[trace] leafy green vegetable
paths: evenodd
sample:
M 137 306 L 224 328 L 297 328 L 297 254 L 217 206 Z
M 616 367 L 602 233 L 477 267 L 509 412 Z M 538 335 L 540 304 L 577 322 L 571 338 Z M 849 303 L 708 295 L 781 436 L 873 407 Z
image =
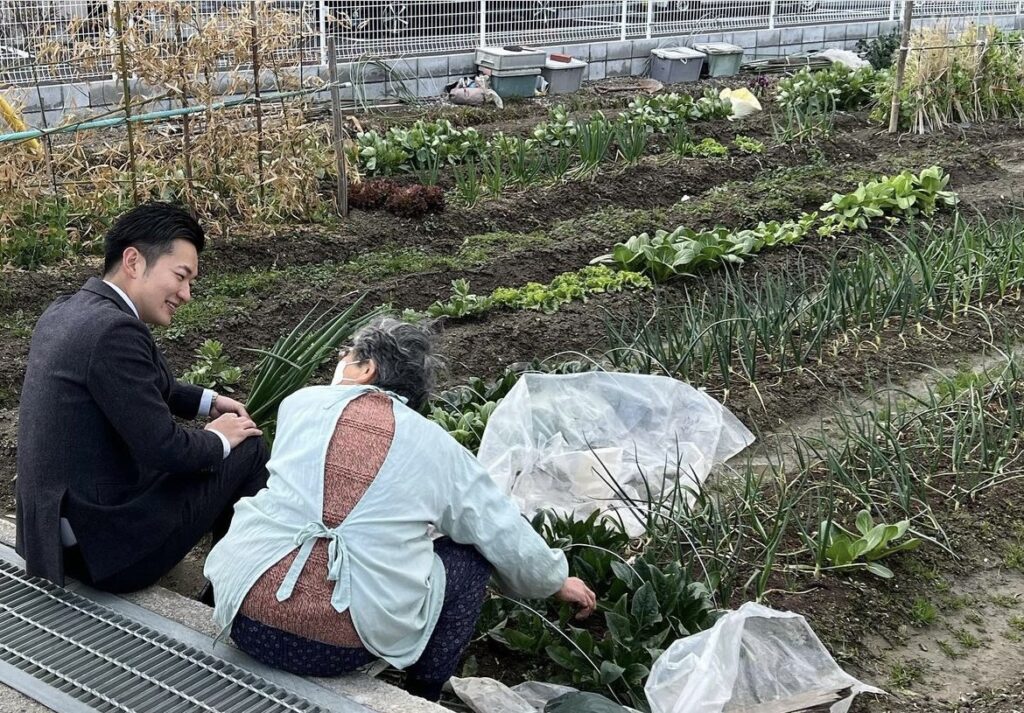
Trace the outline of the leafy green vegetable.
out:
M 592 262 L 616 264 L 625 270 L 648 273 L 655 282 L 662 282 L 678 275 L 692 273 L 702 267 L 726 262 L 741 263 L 746 257 L 772 245 L 794 243 L 805 237 L 818 214 L 805 214 L 797 221 L 761 223 L 754 229 L 733 232 L 723 226 L 718 226 L 711 230 L 698 232 L 682 226 L 671 232 L 657 230 L 653 238 L 646 233 L 642 233 L 614 246 L 612 253 L 595 258 Z
M 194 366 L 182 375 L 181 380 L 187 383 L 196 385 L 211 389 L 221 390 L 227 393 L 233 393 L 233 387 L 240 381 L 242 373 L 240 367 L 232 366 L 223 352 L 223 345 L 217 340 L 205 340 L 196 351 L 197 361 Z
M 851 567 L 862 567 L 873 574 L 885 578 L 893 578 L 893 572 L 876 561 L 898 552 L 915 550 L 922 542 L 915 538 L 908 539 L 897 545 L 890 544 L 906 535 L 910 521 L 904 520 L 892 525 L 883 523 L 875 524 L 868 510 L 859 511 L 856 521 L 857 533 L 853 533 L 833 522 L 823 521 L 818 536 L 826 542 L 825 557 L 832 566 L 844 568 Z
M 931 215 L 942 205 L 956 205 L 958 199 L 954 192 L 945 190 L 950 178 L 937 166 L 933 166 L 915 174 L 909 170 L 892 177 L 884 176 L 873 181 L 859 184 L 856 190 L 847 194 L 836 194 L 820 208 L 826 214 L 818 231 L 822 235 L 832 235 L 867 228 L 870 221 L 888 215 L 893 220 L 899 220 L 895 215 L 911 216 L 919 214 Z
M 489 296 L 479 296 L 471 293 L 467 280 L 455 280 L 452 284 L 452 296 L 445 302 L 436 302 L 427 308 L 426 314 L 430 317 L 444 316 L 458 318 L 481 313 L 496 308 L 533 309 L 549 314 L 557 311 L 560 306 L 574 300 L 585 300 L 591 294 L 652 287 L 650 280 L 641 274 L 625 271 L 615 271 L 603 266 L 589 266 L 577 271 L 559 275 L 546 285 L 532 282 L 517 288 L 502 287 L 495 289 Z
M 765 149 L 764 143 L 746 136 L 738 135 L 734 139 L 734 144 L 741 153 L 750 154 L 762 154 Z

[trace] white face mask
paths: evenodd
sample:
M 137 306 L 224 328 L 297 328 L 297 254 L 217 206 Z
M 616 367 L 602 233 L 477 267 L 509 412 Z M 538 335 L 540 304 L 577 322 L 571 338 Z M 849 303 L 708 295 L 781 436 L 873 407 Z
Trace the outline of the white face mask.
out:
M 349 365 L 346 359 L 338 362 L 332 381 L 332 385 L 342 385 L 351 380 L 345 378 L 343 374 L 346 367 Z

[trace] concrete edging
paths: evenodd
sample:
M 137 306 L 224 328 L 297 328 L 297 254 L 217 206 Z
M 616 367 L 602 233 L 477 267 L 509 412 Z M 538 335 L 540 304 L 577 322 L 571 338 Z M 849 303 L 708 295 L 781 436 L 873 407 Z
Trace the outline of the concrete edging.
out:
M 235 648 L 228 640 L 212 644 L 218 633 L 211 617 L 212 609 L 199 602 L 163 588 L 154 586 L 142 591 L 121 597 L 95 591 L 72 580 L 67 589 L 161 630 L 194 647 L 242 667 L 295 693 L 312 699 L 341 696 L 378 713 L 443 713 L 448 709 L 412 695 L 381 680 L 360 673 L 334 678 L 300 678 L 259 664 Z M 15 691 L 0 684 L 0 710 L 12 710 L 6 704 L 11 703 L 27 713 L 38 713 L 49 709 Z M 0 543 L 13 548 L 15 540 L 15 524 L 5 519 L 0 519 Z M 172 623 L 170 627 L 160 622 L 159 617 Z

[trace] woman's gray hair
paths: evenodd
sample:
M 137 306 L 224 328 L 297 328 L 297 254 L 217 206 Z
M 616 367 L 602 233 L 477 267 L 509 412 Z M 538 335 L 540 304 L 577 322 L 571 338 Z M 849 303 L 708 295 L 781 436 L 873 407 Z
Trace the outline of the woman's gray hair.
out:
M 430 327 L 406 322 L 389 317 L 382 317 L 374 320 L 359 330 L 353 338 L 353 350 L 358 359 L 373 359 L 377 373 L 374 385 L 397 394 L 406 398 L 410 409 L 419 410 L 433 390 L 438 361 L 433 352 L 433 333 Z

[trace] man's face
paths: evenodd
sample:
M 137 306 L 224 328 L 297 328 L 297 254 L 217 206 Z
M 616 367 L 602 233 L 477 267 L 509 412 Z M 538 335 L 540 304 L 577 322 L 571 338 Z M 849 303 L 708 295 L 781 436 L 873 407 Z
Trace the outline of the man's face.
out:
M 165 326 L 169 325 L 177 308 L 191 300 L 191 283 L 198 275 L 198 254 L 194 245 L 187 240 L 177 239 L 172 242 L 172 252 L 160 255 L 153 264 L 146 264 L 137 276 L 133 291 L 132 298 L 141 320 L 149 324 Z M 145 260 L 140 254 L 139 258 L 144 264 Z

